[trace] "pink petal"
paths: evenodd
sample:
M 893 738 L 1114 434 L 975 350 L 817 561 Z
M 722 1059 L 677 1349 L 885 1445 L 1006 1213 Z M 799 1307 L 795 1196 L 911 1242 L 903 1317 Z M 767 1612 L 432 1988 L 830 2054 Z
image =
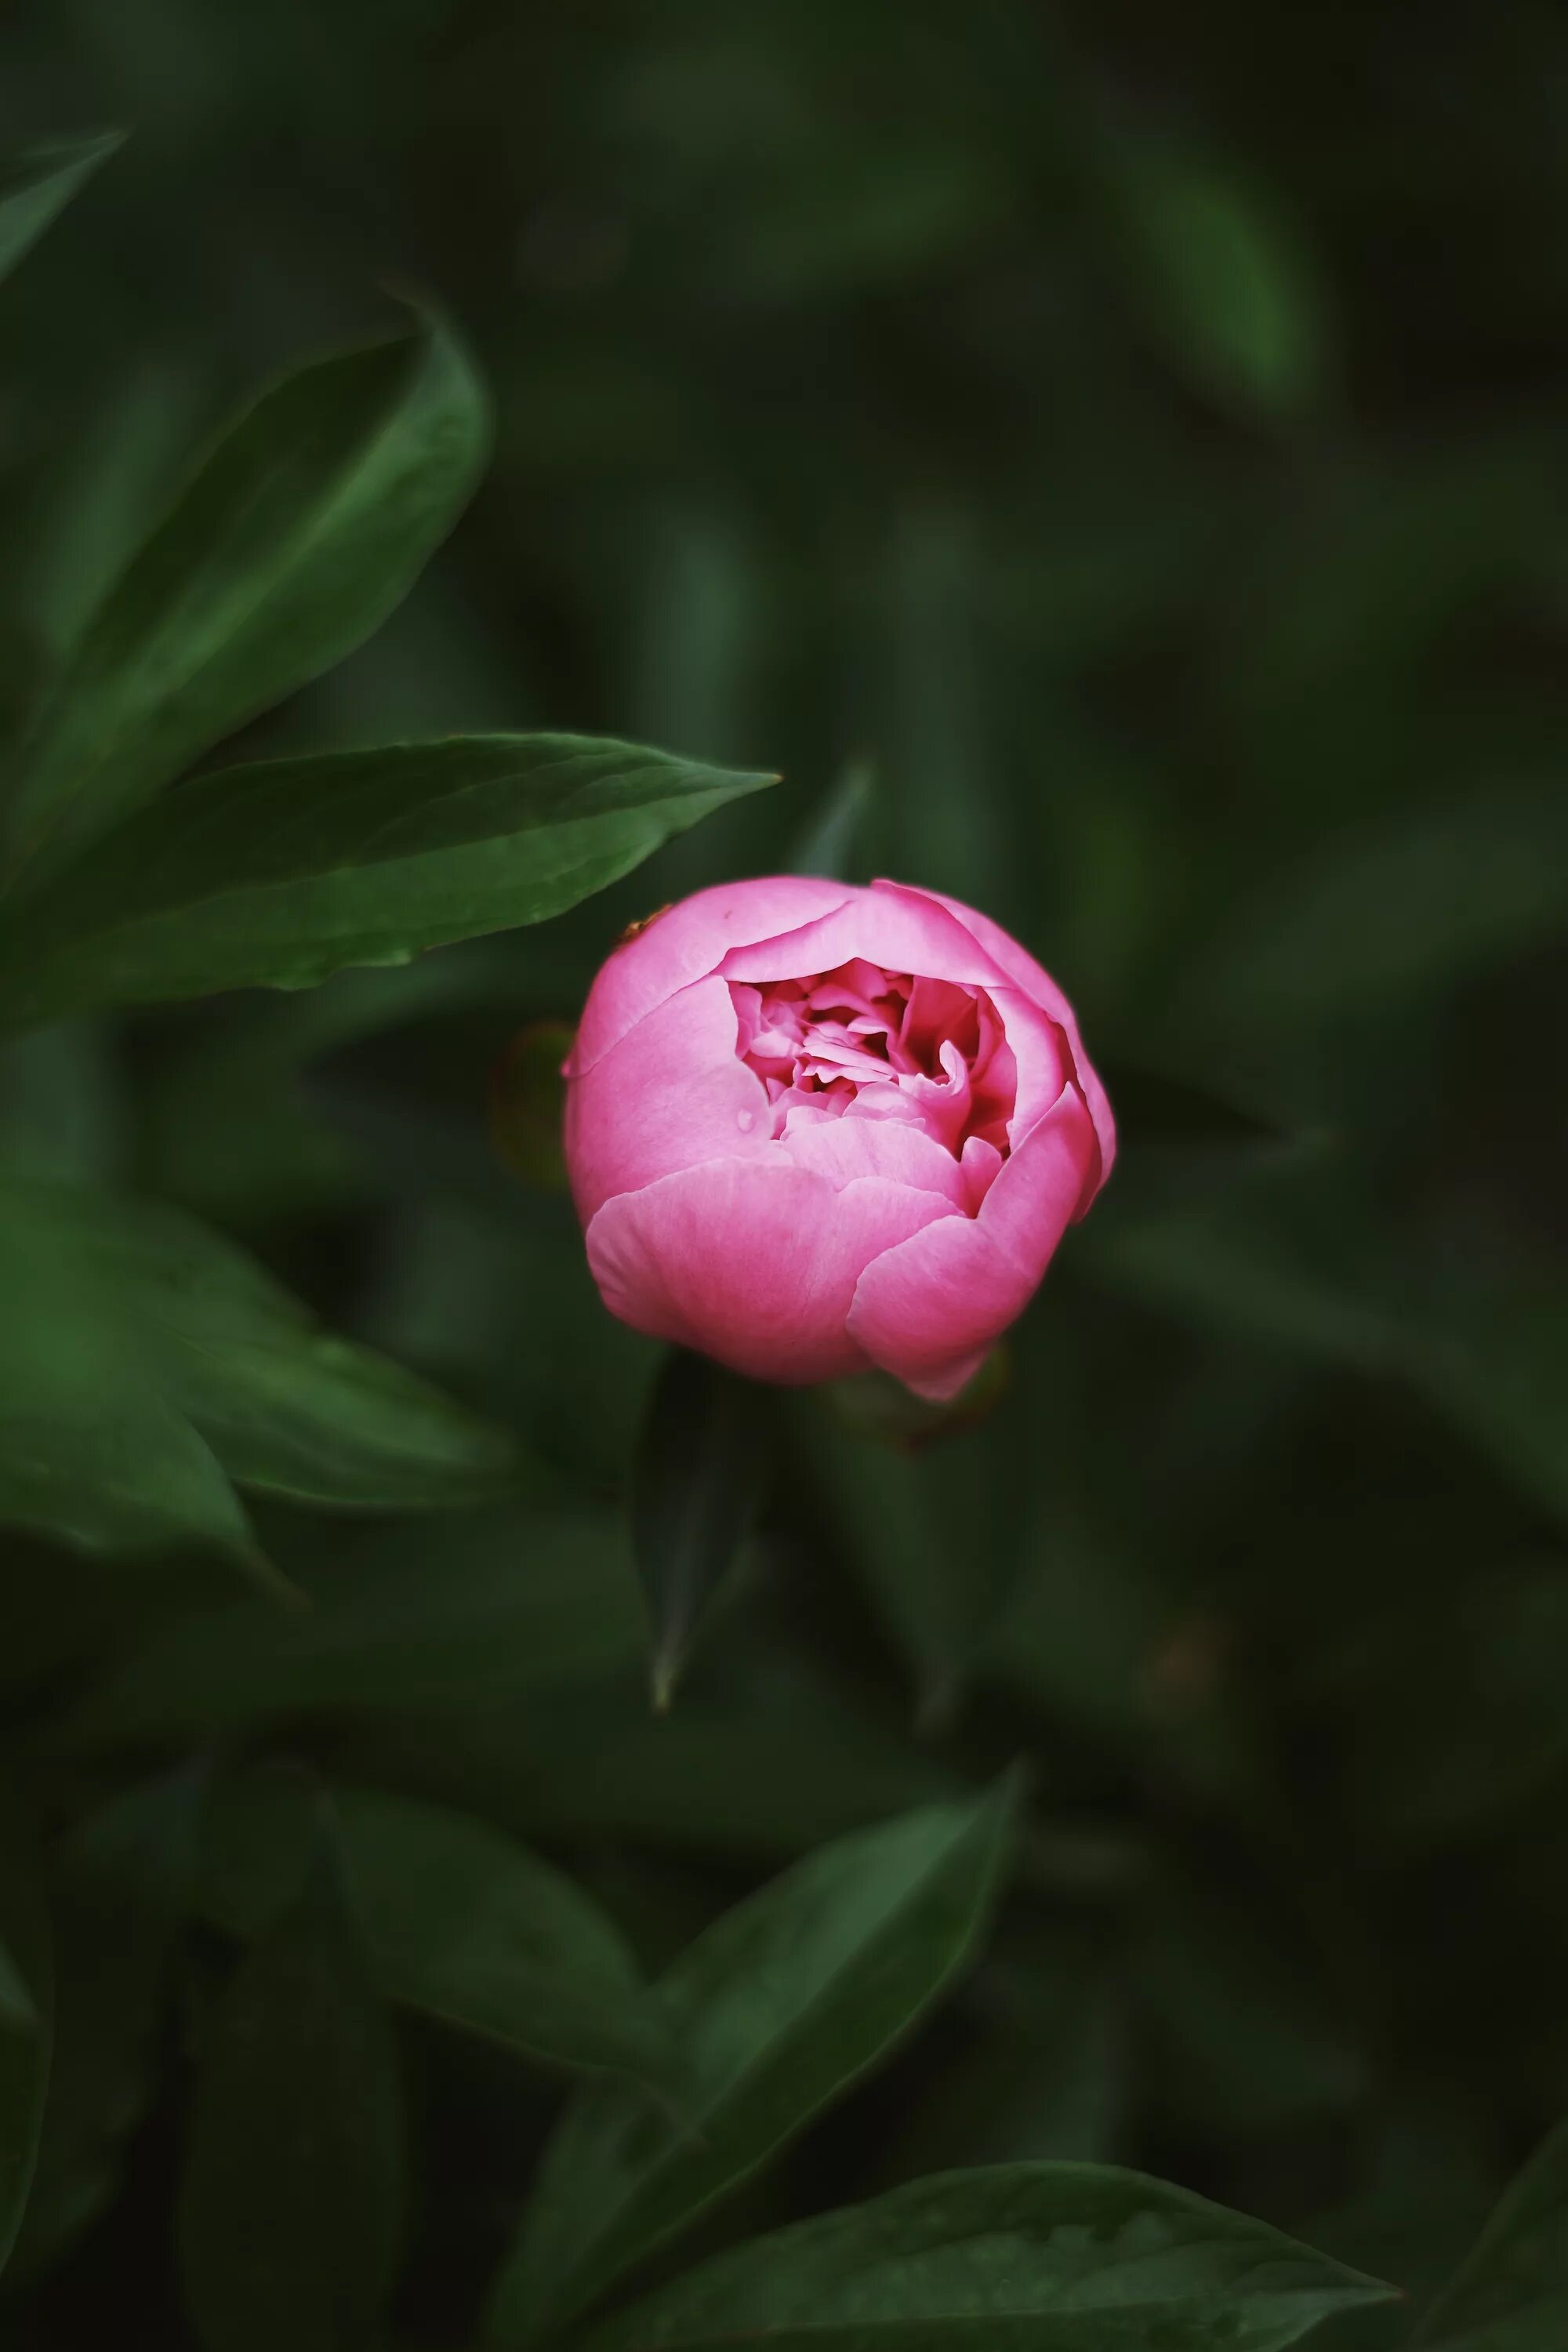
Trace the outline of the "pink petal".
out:
M 973 1134 L 964 1142 L 961 1166 L 964 1190 L 963 1204 L 970 1215 L 976 1215 L 1005 1161 L 996 1145 Z
M 1024 948 L 991 919 L 940 892 L 878 880 L 871 888 L 921 898 L 943 908 L 963 926 L 1012 982 L 1047 1013 L 1065 1032 L 1074 1058 L 1075 1071 L 1092 1118 L 1100 1150 L 1102 1181 L 1113 1164 L 1116 1146 L 1115 1122 L 1104 1089 L 1085 1051 L 1073 1009 L 1059 987 Z
M 606 1202 L 587 1227 L 586 1244 L 591 1269 L 610 1311 L 641 1331 L 701 1350 L 754 1378 L 793 1384 L 812 1382 L 866 1369 L 867 1359 L 845 1328 L 863 1268 L 935 1221 L 959 1223 L 945 1199 L 879 1178 L 859 1178 L 837 1192 L 825 1176 L 780 1160 L 720 1160 L 691 1167 Z
M 721 965 L 726 978 L 757 982 L 829 971 L 856 959 L 871 961 L 886 971 L 988 987 L 1008 985 L 1009 976 L 963 924 L 930 896 L 879 883 L 810 919 L 793 931 L 733 948 Z
M 738 1015 L 726 983 L 716 977 L 697 982 L 658 1005 L 587 1069 L 568 1079 L 564 1146 L 574 1196 L 584 1224 L 611 1196 L 633 1191 L 696 1161 L 727 1156 L 755 1159 L 771 1150 L 774 1119 L 763 1082 L 737 1055 Z
M 860 1178 L 878 1177 L 922 1192 L 938 1194 L 950 1205 L 967 1213 L 971 1203 L 963 1169 L 944 1146 L 918 1126 L 883 1118 L 847 1116 L 816 1122 L 791 1121 L 777 1147 L 795 1164 L 822 1173 L 837 1190 Z
M 1016 1146 L 1035 1123 L 1059 1097 L 1063 1086 L 1078 1073 L 1068 1066 L 1064 1032 L 1022 990 L 1009 987 L 996 990 L 992 998 L 1003 1023 L 1006 1046 L 1011 1050 L 1016 1066 L 1015 1101 L 1008 1125 L 1008 1141 Z
M 1028 1303 L 1073 1213 L 1087 1176 L 1095 1165 L 1097 1147 L 1091 1118 L 1076 1087 L 1068 1087 L 1000 1169 L 976 1218 L 946 1218 L 876 1258 L 860 1277 L 847 1321 L 850 1334 L 870 1359 L 921 1394 L 940 1399 L 953 1392 L 982 1354 Z
M 843 906 L 858 894 L 843 885 L 804 877 L 773 877 L 721 885 L 698 893 L 658 915 L 641 932 L 615 950 L 602 968 L 588 995 L 570 1066 L 571 1075 L 585 1071 L 666 997 L 713 971 L 731 949 L 794 930 Z

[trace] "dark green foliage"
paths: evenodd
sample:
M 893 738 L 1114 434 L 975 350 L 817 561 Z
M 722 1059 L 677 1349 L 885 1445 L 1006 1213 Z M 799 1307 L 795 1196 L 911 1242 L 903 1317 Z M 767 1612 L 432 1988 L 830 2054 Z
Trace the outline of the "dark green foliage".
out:
M 1568 1024 L 1568 709 L 1563 692 L 1568 19 L 1545 5 L 1297 12 L 898 0 L 504 5 L 502 0 L 12 0 L 0 30 L 0 2241 L 6 2352 L 75 2352 L 132 2334 L 174 2352 L 642 2352 L 738 2343 L 990 2352 L 1561 2352 L 1567 2340 L 1568 1329 L 1562 1067 Z M 1121 1122 L 1119 1170 L 1005 1347 L 951 1409 L 877 1384 L 786 1397 L 656 1349 L 603 1314 L 561 1178 L 557 1076 L 590 979 L 627 923 L 722 877 L 787 870 L 924 881 L 981 904 L 1037 952 L 1074 999 Z
M 321 2352 L 368 2342 L 396 2263 L 402 2189 L 402 2128 L 395 2054 L 387 2021 L 370 1982 L 329 1820 L 305 1859 L 303 1885 L 245 1954 L 203 2026 L 180 2210 L 180 2251 L 189 2302 L 202 2341 L 215 2352 L 260 2352 L 283 2335 Z
M 652 1693 L 657 1708 L 668 1707 L 697 1624 L 758 1516 L 768 1476 L 770 1399 L 765 1390 L 688 1350 L 672 1349 L 658 1372 L 642 1430 L 634 1473 L 632 1512 L 634 1545 L 649 1614 Z
M 1245 2352 L 1281 2352 L 1331 2315 L 1390 2299 L 1392 2293 L 1255 2223 L 1131 2172 L 1068 2164 L 975 2168 L 920 2182 L 869 2205 L 823 2217 L 748 2244 L 689 2274 L 588 2337 L 590 2352 L 652 2352 L 763 2341 L 783 2352 L 990 2352 L 1002 2344 L 1025 2352 L 1207 2352 L 1219 2344 Z

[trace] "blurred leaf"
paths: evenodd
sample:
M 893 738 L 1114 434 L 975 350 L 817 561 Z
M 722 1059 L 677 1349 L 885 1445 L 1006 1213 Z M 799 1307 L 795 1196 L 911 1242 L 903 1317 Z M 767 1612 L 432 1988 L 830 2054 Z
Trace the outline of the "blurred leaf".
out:
M 650 1619 L 652 1695 L 658 1711 L 667 1709 L 703 1612 L 755 1522 L 763 1500 L 771 1454 L 772 1423 L 770 1392 L 702 1356 L 676 1348 L 666 1354 L 653 1389 L 638 1444 L 632 1504 L 634 1548 Z
M 36 2031 L 38 2021 L 31 1992 L 8 1948 L 0 1941 L 0 2032 Z
M 98 2216 L 118 2189 L 123 2144 L 141 2121 L 155 2080 L 156 2031 L 180 1928 L 188 1911 L 195 1855 L 195 1783 L 189 1777 L 125 1790 L 78 1823 L 54 1850 L 48 1873 L 55 1927 L 57 1988 L 53 2059 L 35 2180 L 16 2256 L 17 2272 L 29 2273 L 52 2260 Z
M 469 1704 L 458 1738 L 451 1723 L 386 1717 L 357 1723 L 350 1750 L 356 1774 L 384 1777 L 495 1814 L 527 1835 L 597 1846 L 628 1840 L 661 1853 L 730 1864 L 776 1866 L 901 1809 L 962 1795 L 963 1775 L 907 1738 L 902 1726 L 853 1685 L 844 1688 L 821 1660 L 809 1660 L 731 1622 L 683 1689 L 680 1706 L 660 1718 L 638 1700 L 645 1629 L 628 1562 L 613 1616 L 624 1641 L 623 1655 L 589 1682 L 527 1685 L 527 1706 Z
M 494 2292 L 487 2339 L 497 2347 L 535 2342 L 586 2308 L 619 2278 L 745 2178 L 878 2060 L 935 2000 L 973 1950 L 990 1907 L 1016 1798 L 1008 1783 L 973 1806 L 921 1811 L 826 1847 L 717 1922 L 674 1967 L 661 1987 L 689 2058 L 689 2087 L 679 2123 L 626 2090 L 596 2085 L 578 2096 L 551 2144 L 518 2242 Z
M 0 1047 L 0 1164 L 7 1173 L 31 1180 L 111 1182 L 121 1173 L 126 1154 L 129 1090 L 111 1040 L 99 1024 L 80 1023 L 57 1025 L 19 1037 Z
M 0 1288 L 7 1308 L 0 1326 L 0 1521 L 46 1531 L 89 1549 L 145 1550 L 175 1542 L 207 1544 L 254 1568 L 264 1568 L 247 1517 L 210 1445 L 163 1388 L 146 1334 L 135 1322 L 121 1288 L 78 1248 L 70 1222 L 79 1195 L 72 1190 L 6 1184 L 0 1197 Z
M 1411 1377 L 1434 1405 L 1559 1523 L 1568 1517 L 1568 1286 L 1550 1275 L 1530 1286 L 1519 1282 L 1452 1305 L 1410 1334 L 1406 1354 Z
M 116 371 L 100 405 L 39 486 L 34 527 L 16 562 L 16 598 L 55 662 L 68 651 L 143 537 L 157 520 L 184 472 L 189 444 L 202 416 L 200 368 L 193 356 L 160 354 L 128 372 Z
M 875 763 L 864 758 L 846 762 L 796 842 L 788 861 L 788 870 L 796 874 L 840 879 L 858 885 L 867 878 L 859 839 L 878 787 Z
M 675 2050 L 662 2011 L 647 1999 L 630 1953 L 611 1921 L 570 1879 L 500 1832 L 455 1811 L 369 1790 L 337 1785 L 331 1793 L 348 1872 L 375 1978 L 387 1997 L 548 2064 L 613 2071 L 668 2088 L 676 2078 Z M 299 1782 L 280 1785 L 280 1776 L 255 1774 L 215 1790 L 204 1820 L 205 1902 L 220 1925 L 241 1936 L 252 1935 L 278 1906 L 278 1894 L 298 1879 L 301 1840 L 311 1828 Z
M 129 1332 L 127 1378 L 146 1409 L 212 1452 L 228 1475 L 247 1486 L 344 1507 L 432 1507 L 494 1497 L 510 1486 L 518 1468 L 510 1439 L 394 1364 L 317 1327 L 309 1312 L 244 1253 L 175 1212 L 80 1190 L 14 1186 L 5 1193 L 8 1223 L 34 1247 L 47 1247 Z M 45 1464 L 51 1460 L 45 1408 L 35 1405 Z M 94 1358 L 88 1391 L 105 1368 Z
M 331 1576 L 303 1582 L 313 1604 L 306 1611 L 281 1611 L 250 1596 L 203 1614 L 189 1612 L 125 1652 L 67 1719 L 65 1737 L 91 1744 L 152 1736 L 197 1736 L 316 1711 L 425 1713 L 461 1719 L 484 1704 L 535 1698 L 542 1690 L 564 1689 L 617 1665 L 633 1669 L 643 1650 L 640 1614 L 623 1528 L 605 1515 L 551 1516 L 508 1512 L 453 1523 L 433 1561 L 427 1536 L 412 1528 L 393 1538 L 379 1534 L 355 1549 L 337 1539 Z
M 29 744 L 13 816 L 13 859 L 32 884 L 69 860 L 215 743 L 347 654 L 395 606 L 470 493 L 485 452 L 485 403 L 466 359 L 444 328 L 432 324 L 289 373 L 227 429 L 98 610 L 40 713 Z
M 1281 875 L 1253 891 L 1184 992 L 1184 1028 L 1200 1015 L 1224 1036 L 1263 1034 L 1278 1049 L 1302 1024 L 1363 1022 L 1370 1010 L 1441 991 L 1553 930 L 1568 906 L 1568 809 L 1557 778 L 1545 786 L 1490 786 L 1479 796 L 1357 824 L 1309 856 L 1292 856 Z
M 0 156 L 0 278 L 6 276 L 96 170 L 121 145 L 124 134 L 117 131 L 71 139 L 56 139 Z
M 1471 2252 L 1426 2314 L 1414 2342 L 1436 2352 L 1554 2352 L 1568 2333 L 1568 2125 L 1560 2125 L 1545 2140 L 1498 2204 Z
M 15 927 L 0 982 L 22 1022 L 72 1006 L 165 1000 L 247 985 L 312 986 L 345 965 L 406 961 L 425 949 L 553 916 L 629 871 L 667 839 L 728 801 L 776 781 L 763 774 L 713 769 L 616 741 L 543 735 L 462 738 L 231 769 L 208 776 L 135 815 L 28 907 Z
M 1140 292 L 1171 355 L 1200 391 L 1269 418 L 1292 418 L 1318 404 L 1328 384 L 1333 357 L 1331 326 L 1325 292 L 1305 240 L 1281 219 L 1266 194 L 1203 157 L 1163 152 L 1152 144 L 1128 157 L 1122 168 L 1122 215 Z
M 0 1792 L 0 1937 L 15 1980 L 14 1996 L 0 2021 L 0 2270 L 4 2270 L 22 2224 L 36 2167 L 50 2064 L 54 1993 L 50 1925 L 29 1836 L 8 1797 Z
M 308 2352 L 338 2352 L 370 2340 L 395 2266 L 402 2204 L 402 2127 L 393 2042 L 348 1911 L 342 1866 L 323 1823 L 302 1891 L 281 1920 L 246 1951 L 204 2034 L 180 2205 L 180 2249 L 186 2296 L 203 2342 L 214 2352 L 274 2352 L 284 2339 Z
M 587 2338 L 587 2352 L 675 2352 L 764 2340 L 776 2352 L 872 2352 L 875 2346 L 952 2345 L 956 2352 L 993 2352 L 1004 2341 L 1024 2352 L 1283 2352 L 1330 2314 L 1394 2298 L 1394 2293 L 1258 2223 L 1164 2183 L 1105 2167 L 1038 2164 L 979 2168 L 921 2180 L 864 2206 L 826 2214 L 721 2253 L 605 2324 Z

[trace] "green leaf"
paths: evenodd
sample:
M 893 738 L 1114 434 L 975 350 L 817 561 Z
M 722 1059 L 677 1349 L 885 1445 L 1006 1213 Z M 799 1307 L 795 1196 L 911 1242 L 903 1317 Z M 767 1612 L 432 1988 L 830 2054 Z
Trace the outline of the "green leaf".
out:
M 1126 170 L 1124 215 L 1136 278 L 1154 327 L 1176 362 L 1201 390 L 1230 404 L 1282 419 L 1300 415 L 1320 403 L 1331 377 L 1333 326 L 1314 255 L 1294 226 L 1280 217 L 1266 194 L 1201 156 L 1161 156 L 1145 148 Z
M 53 2060 L 35 2179 L 16 2256 L 16 2270 L 28 2273 L 54 2257 L 103 2210 L 117 2185 L 123 2145 L 142 2116 L 155 2077 L 156 2035 L 180 1928 L 188 1910 L 194 1862 L 196 1784 L 187 1776 L 123 1791 L 75 1826 L 50 1854 L 48 1881 L 54 1916 L 57 1979 Z
M 387 1997 L 549 2065 L 616 2071 L 666 2086 L 676 2078 L 675 2049 L 662 2011 L 648 2000 L 628 1948 L 610 1920 L 569 1878 L 494 1828 L 453 1810 L 368 1790 L 337 1786 L 331 1790 L 346 1864 L 376 1979 Z M 294 1786 L 281 1786 L 277 1774 L 255 1774 L 213 1793 L 205 1821 L 205 1902 L 211 1915 L 229 1931 L 249 1935 L 276 1906 L 278 1883 L 298 1875 L 300 1833 L 310 1827 Z
M 735 2248 L 671 2283 L 591 2334 L 584 2352 L 684 2352 L 765 2342 L 772 2352 L 1282 2352 L 1330 2315 L 1392 2299 L 1395 2293 L 1253 2221 L 1166 2184 L 1112 2168 L 1045 2163 L 980 2168 L 923 2179 L 868 2204 L 827 2214 Z
M 209 2022 L 201 2055 L 180 2204 L 180 2247 L 187 2302 L 208 2352 L 273 2352 L 285 2340 L 303 2352 L 335 2352 L 369 2340 L 395 2263 L 402 2204 L 402 2129 L 394 2048 L 347 1905 L 341 1862 L 323 1826 L 302 1892 L 280 1921 L 247 1951 Z
M 73 139 L 57 139 L 35 144 L 0 159 L 0 278 L 10 272 L 96 170 L 122 143 L 123 134 L 116 131 Z
M 49 2072 L 53 2015 L 53 1966 L 49 1922 L 30 1839 L 8 1799 L 0 1794 L 0 1944 L 7 1955 L 15 1985 L 8 2013 L 0 2017 L 0 2270 L 4 2269 L 18 2235 L 35 2172 Z
M 720 1920 L 679 1960 L 661 1986 L 689 2060 L 688 2093 L 679 2120 L 621 2085 L 593 2085 L 577 2096 L 547 2151 L 518 2244 L 499 2279 L 487 2335 L 493 2347 L 531 2344 L 589 2307 L 608 2287 L 756 2168 L 874 2063 L 929 2007 L 973 1950 L 995 1886 L 1015 1798 L 1006 1783 L 978 1804 L 923 1810 L 824 1848 Z
M 0 976 L 13 1020 L 36 1021 L 67 1007 L 176 999 L 236 986 L 311 986 L 345 965 L 405 961 L 425 949 L 552 917 L 626 874 L 668 839 L 729 801 L 775 781 L 768 775 L 716 769 L 616 741 L 559 735 L 468 737 L 237 768 L 205 778 L 136 815 L 17 917 Z
M 653 1389 L 638 1446 L 632 1495 L 634 1547 L 650 1619 L 652 1688 L 657 1709 L 667 1709 L 701 1615 L 753 1525 L 762 1499 L 771 1450 L 772 1423 L 764 1391 L 705 1357 L 674 1348 L 665 1357 Z
M 1371 1011 L 1425 1002 L 1491 966 L 1513 960 L 1560 928 L 1568 901 L 1568 817 L 1558 777 L 1543 782 L 1495 780 L 1480 793 L 1397 812 L 1373 824 L 1362 820 L 1307 855 L 1292 854 L 1277 877 L 1249 892 L 1184 988 L 1179 1023 L 1193 1034 L 1213 1027 L 1222 1037 L 1260 1035 L 1280 1051 L 1280 1039 L 1319 1024 L 1364 1025 Z
M 1438 1411 L 1495 1462 L 1519 1488 L 1561 1522 L 1568 1519 L 1568 1450 L 1563 1442 L 1568 1406 L 1568 1284 L 1544 1269 L 1532 1284 L 1522 1279 L 1481 1287 L 1477 1295 L 1456 1299 L 1410 1333 L 1404 1354 L 1411 1378 Z
M 1435 2352 L 1556 2352 L 1568 2337 L 1568 2122 L 1551 2133 L 1500 2201 L 1465 2263 L 1428 2311 L 1414 2342 Z
M 13 863 L 34 881 L 62 865 L 239 725 L 328 668 L 368 635 L 398 603 L 468 498 L 483 459 L 487 436 L 484 399 L 463 352 L 442 327 L 434 324 L 300 368 L 274 385 L 216 441 L 174 506 L 108 593 L 67 664 L 31 735 L 13 815 Z
M 140 1550 L 197 1541 L 253 1563 L 259 1558 L 246 1514 L 209 1444 L 165 1391 L 121 1287 L 79 1248 L 69 1224 L 83 1197 L 71 1190 L 16 1184 L 0 1187 L 0 1292 L 7 1305 L 0 1325 L 0 1521 L 50 1533 L 89 1549 Z
M 633 1669 L 643 1647 L 635 1585 L 620 1519 L 585 1514 L 570 1517 L 508 1512 L 455 1522 L 446 1530 L 439 1564 L 432 1563 L 428 1536 L 414 1528 L 367 1542 L 359 1553 L 338 1542 L 331 1575 L 305 1584 L 311 1607 L 285 1612 L 251 1594 L 205 1613 L 190 1613 L 124 1653 L 67 1724 L 67 1738 L 91 1745 L 151 1736 L 198 1736 L 308 1712 L 469 1715 L 480 1707 L 559 1691 L 617 1668 Z
M 5 1186 L 0 1228 L 26 1259 L 30 1289 L 14 1383 L 30 1431 L 27 1462 L 42 1492 L 29 1523 L 56 1524 L 90 1542 L 203 1532 L 241 1553 L 255 1549 L 225 1476 L 259 1489 L 350 1508 L 424 1507 L 491 1498 L 509 1486 L 517 1469 L 511 1440 L 395 1365 L 319 1327 L 308 1311 L 243 1252 L 176 1212 L 72 1187 Z M 58 1385 L 29 1395 L 29 1361 L 62 1349 L 58 1299 L 75 1300 L 79 1328 Z M 69 1432 L 76 1466 L 57 1449 Z M 157 1476 L 150 1497 L 138 1488 Z M 0 1389 L 7 1368 L 0 1347 Z

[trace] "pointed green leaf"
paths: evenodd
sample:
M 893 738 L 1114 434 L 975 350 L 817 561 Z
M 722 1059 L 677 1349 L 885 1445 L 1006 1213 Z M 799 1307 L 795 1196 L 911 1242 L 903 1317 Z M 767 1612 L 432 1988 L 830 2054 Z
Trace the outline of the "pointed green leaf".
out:
M 199 2068 L 180 2206 L 180 2248 L 187 2301 L 207 2352 L 274 2352 L 285 2341 L 301 2352 L 336 2352 L 369 2341 L 395 2264 L 402 2205 L 402 2124 L 392 2040 L 348 1907 L 341 1863 L 323 1828 L 301 1894 L 278 1924 L 248 1948 L 208 2024 Z
M 82 138 L 50 140 L 0 158 L 0 278 L 8 274 L 95 171 L 122 142 L 123 133 L 109 132 Z
M 347 1867 L 375 1977 L 387 1997 L 549 2065 L 616 2071 L 666 2087 L 676 2078 L 676 2053 L 663 2011 L 648 2000 L 629 1950 L 613 1923 L 572 1880 L 505 1834 L 454 1810 L 369 1790 L 338 1787 L 331 1792 Z M 276 1906 L 277 1884 L 298 1873 L 301 1811 L 296 1789 L 279 1786 L 279 1775 L 257 1774 L 214 1794 L 205 1827 L 205 1902 L 215 1919 L 232 1932 L 250 1934 Z
M 328 668 L 368 635 L 399 602 L 468 497 L 484 457 L 485 401 L 463 353 L 442 327 L 432 325 L 300 368 L 274 385 L 221 436 L 92 618 L 38 717 L 26 750 L 13 817 L 12 860 L 33 881 L 64 864 L 239 725 Z
M 53 2013 L 53 1968 L 49 1924 L 30 1838 L 8 1797 L 0 1794 L 0 1937 L 10 1962 L 17 1996 L 7 2014 L 0 2015 L 0 2270 L 5 2268 L 20 2229 L 35 2171 L 49 2071 Z
M 246 1555 L 255 1549 L 228 1481 L 345 1508 L 431 1507 L 491 1498 L 508 1488 L 518 1469 L 510 1438 L 397 1366 L 319 1327 L 308 1311 L 243 1252 L 175 1211 L 70 1187 L 16 1184 L 0 1193 L 0 1235 L 17 1251 L 16 1364 L 0 1336 L 0 1393 L 16 1399 L 0 1430 L 0 1508 L 30 1524 L 51 1525 L 84 1542 L 128 1544 L 200 1535 Z
M 205 778 L 143 810 L 20 914 L 12 927 L 0 981 L 13 1020 L 36 1021 L 66 1007 L 176 999 L 236 986 L 310 986 L 346 965 L 403 961 L 428 948 L 553 916 L 629 871 L 666 840 L 730 800 L 775 781 L 766 774 L 720 770 L 613 740 L 545 735 L 462 738 L 232 769 Z
M 1428 2352 L 1556 2352 L 1568 2339 L 1568 2122 L 1551 2133 L 1501 2199 L 1461 2269 L 1429 2310 L 1414 2341 Z
M 121 1286 L 77 1246 L 70 1223 L 83 1197 L 73 1189 L 16 1184 L 0 1189 L 0 1521 L 53 1534 L 89 1549 L 142 1550 L 181 1541 L 207 1544 L 246 1561 L 257 1556 L 247 1516 L 208 1442 L 163 1391 L 150 1360 L 146 1335 L 130 1313 Z
M 650 1617 L 652 1687 L 657 1708 L 667 1708 L 701 1614 L 755 1521 L 767 1473 L 772 1429 L 764 1391 L 719 1364 L 684 1349 L 671 1349 L 659 1368 L 641 1434 L 634 1477 L 633 1522 L 635 1551 Z
M 866 2205 L 833 2212 L 735 2248 L 671 2283 L 591 2334 L 584 2352 L 715 2352 L 765 2341 L 770 2352 L 1283 2352 L 1329 2315 L 1394 2298 L 1394 2293 L 1256 2221 L 1164 2183 L 1109 2167 L 1044 2163 L 978 2168 L 921 2180 Z
M 615 2282 L 748 2176 L 866 2071 L 931 2005 L 973 1951 L 994 1889 L 1013 1807 L 1013 1790 L 1006 1784 L 976 1805 L 933 1807 L 826 1847 L 718 1921 L 677 1964 L 662 1986 L 688 2059 L 688 2094 L 679 2118 L 620 2085 L 592 2085 L 576 2098 L 546 2154 L 518 2244 L 497 2285 L 487 2338 L 497 2348 L 532 2343 L 589 2307 Z

